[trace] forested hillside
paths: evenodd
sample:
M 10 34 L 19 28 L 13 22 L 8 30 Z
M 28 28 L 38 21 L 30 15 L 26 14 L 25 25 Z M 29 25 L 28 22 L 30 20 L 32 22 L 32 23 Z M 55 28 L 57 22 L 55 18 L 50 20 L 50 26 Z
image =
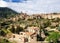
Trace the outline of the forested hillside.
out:
M 18 14 L 17 12 L 9 8 L 5 7 L 0 7 L 0 17 L 4 17 L 5 18 Z

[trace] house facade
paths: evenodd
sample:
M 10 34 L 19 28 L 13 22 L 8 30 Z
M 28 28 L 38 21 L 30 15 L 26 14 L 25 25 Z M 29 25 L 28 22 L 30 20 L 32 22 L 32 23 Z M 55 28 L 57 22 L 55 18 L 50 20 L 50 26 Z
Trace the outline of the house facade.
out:
M 33 41 L 36 41 L 37 37 L 36 37 L 39 32 L 38 33 L 39 29 L 38 27 L 28 27 L 26 30 L 28 31 L 20 32 L 18 33 L 20 34 L 12 34 L 10 38 L 8 39 L 11 41 L 16 41 L 18 43 L 29 43 Z

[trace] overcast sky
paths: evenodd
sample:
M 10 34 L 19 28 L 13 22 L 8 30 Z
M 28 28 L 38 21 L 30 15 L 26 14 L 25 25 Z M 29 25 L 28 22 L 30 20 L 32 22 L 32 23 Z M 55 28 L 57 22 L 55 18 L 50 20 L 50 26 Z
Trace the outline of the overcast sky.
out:
M 7 6 L 13 9 L 18 12 L 22 12 L 21 11 L 28 13 L 47 13 L 56 12 L 60 12 L 60 0 L 3 0 L 7 2 Z M 13 2 L 10 2 L 11 1 Z

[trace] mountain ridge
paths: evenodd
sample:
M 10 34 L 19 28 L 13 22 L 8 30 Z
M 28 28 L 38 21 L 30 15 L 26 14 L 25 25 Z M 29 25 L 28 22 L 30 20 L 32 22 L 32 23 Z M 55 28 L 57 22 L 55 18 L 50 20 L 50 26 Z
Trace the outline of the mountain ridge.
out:
M 19 13 L 13 10 L 13 9 L 6 7 L 0 7 L 0 17 L 4 17 L 5 18 L 9 15 L 10 16 L 11 15 L 15 15 Z

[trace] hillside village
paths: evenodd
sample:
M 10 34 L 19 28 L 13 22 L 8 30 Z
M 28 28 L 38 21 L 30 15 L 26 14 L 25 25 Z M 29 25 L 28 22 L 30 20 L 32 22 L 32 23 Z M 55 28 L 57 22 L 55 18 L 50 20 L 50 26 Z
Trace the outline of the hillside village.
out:
M 26 13 L 21 12 L 21 13 L 8 18 L 1 18 L 0 21 L 0 40 L 9 40 L 4 42 L 8 43 L 6 42 L 11 43 L 60 43 L 60 13 L 56 13 L 44 14 L 37 14 L 29 15 Z M 0 41 L 0 43 L 1 43 L 4 41 Z M 3 39 L 3 37 L 4 37 L 4 38 Z M 54 39 L 55 39 L 55 40 L 54 41 Z

